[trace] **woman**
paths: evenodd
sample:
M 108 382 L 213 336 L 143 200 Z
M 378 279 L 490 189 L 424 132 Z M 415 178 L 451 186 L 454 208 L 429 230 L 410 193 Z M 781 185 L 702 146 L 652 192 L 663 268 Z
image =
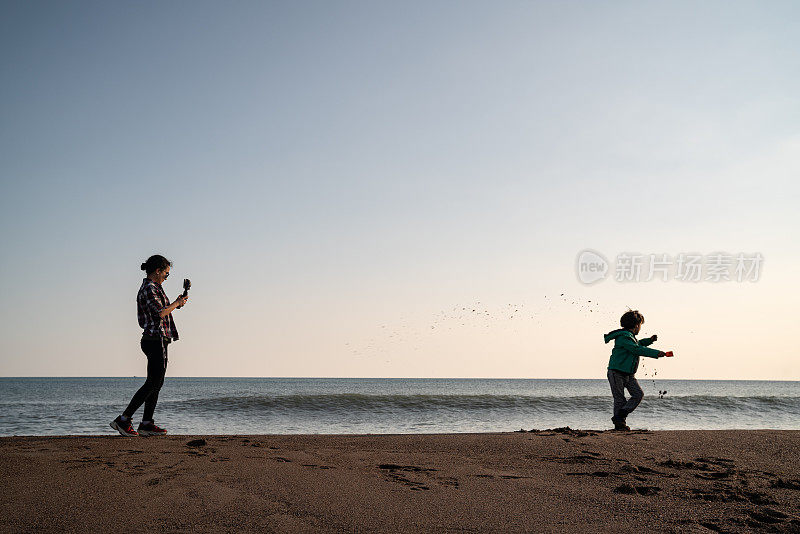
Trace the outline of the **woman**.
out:
M 109 424 L 124 436 L 135 436 L 166 435 L 166 430 L 154 424 L 153 416 L 159 392 L 163 383 L 167 365 L 167 346 L 171 341 L 180 339 L 171 313 L 176 309 L 186 304 L 189 296 L 180 296 L 170 304 L 161 284 L 167 279 L 172 263 L 161 255 L 152 255 L 141 267 L 147 274 L 142 283 L 137 296 L 138 321 L 143 330 L 141 349 L 147 357 L 147 380 L 133 397 L 125 411 Z M 144 403 L 143 418 L 136 431 L 132 428 L 131 419 L 134 413 Z

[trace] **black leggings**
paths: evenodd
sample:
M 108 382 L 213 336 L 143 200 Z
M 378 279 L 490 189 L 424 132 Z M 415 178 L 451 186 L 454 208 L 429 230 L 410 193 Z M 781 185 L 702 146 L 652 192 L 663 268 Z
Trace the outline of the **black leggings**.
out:
M 158 395 L 163 383 L 168 360 L 167 353 L 168 341 L 142 338 L 141 343 L 142 350 L 147 357 L 147 380 L 135 394 L 123 414 L 130 418 L 144 402 L 143 420 L 152 421 L 155 408 L 158 399 Z

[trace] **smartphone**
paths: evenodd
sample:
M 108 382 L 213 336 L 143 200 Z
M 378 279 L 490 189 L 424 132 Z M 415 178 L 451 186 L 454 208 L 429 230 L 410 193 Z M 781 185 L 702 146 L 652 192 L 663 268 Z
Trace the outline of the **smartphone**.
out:
M 181 296 L 185 297 L 188 296 L 188 292 L 191 287 L 191 281 L 188 279 L 184 279 L 183 284 L 184 291 Z M 182 305 L 181 305 L 177 307 L 178 309 L 182 308 Z

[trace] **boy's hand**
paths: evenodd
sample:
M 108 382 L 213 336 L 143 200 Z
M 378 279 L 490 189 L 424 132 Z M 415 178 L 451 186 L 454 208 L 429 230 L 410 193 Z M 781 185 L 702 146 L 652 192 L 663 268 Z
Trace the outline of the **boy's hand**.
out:
M 666 353 L 662 351 L 659 351 L 659 357 L 665 357 L 666 355 Z
M 652 335 L 654 336 L 651 336 L 652 341 L 655 341 L 653 342 L 657 341 L 657 335 Z

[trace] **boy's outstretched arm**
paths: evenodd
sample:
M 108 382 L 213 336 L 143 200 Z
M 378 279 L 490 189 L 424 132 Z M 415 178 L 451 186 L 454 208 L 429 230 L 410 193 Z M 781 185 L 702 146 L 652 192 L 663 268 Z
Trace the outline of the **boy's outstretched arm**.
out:
M 636 355 L 654 358 L 660 358 L 663 352 L 636 344 L 632 339 L 620 336 L 622 337 L 617 338 L 617 343 L 630 352 Z
M 657 336 L 651 336 L 651 337 L 640 340 L 639 343 L 642 346 L 648 346 L 652 344 L 655 340 L 654 338 Z

